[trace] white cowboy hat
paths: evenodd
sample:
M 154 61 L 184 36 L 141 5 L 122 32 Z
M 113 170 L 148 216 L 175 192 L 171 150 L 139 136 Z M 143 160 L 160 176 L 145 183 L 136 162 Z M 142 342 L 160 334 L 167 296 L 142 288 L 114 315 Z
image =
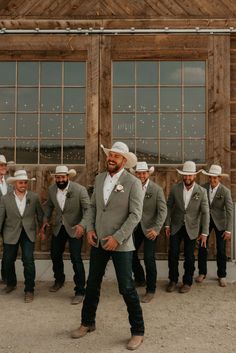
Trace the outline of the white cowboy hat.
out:
M 13 177 L 10 177 L 6 179 L 7 183 L 11 184 L 15 182 L 16 181 L 34 181 L 37 179 L 33 178 L 29 179 L 26 171 L 24 170 L 18 170 L 16 171 L 15 172 Z
M 183 164 L 183 168 L 182 171 L 178 169 L 176 169 L 179 174 L 184 175 L 194 175 L 200 172 L 201 172 L 201 170 L 197 171 L 196 170 L 196 166 L 195 162 L 191 161 L 187 161 Z
M 222 169 L 221 166 L 217 165 L 211 165 L 211 166 L 208 172 L 204 170 L 202 170 L 202 172 L 204 175 L 211 176 L 228 176 L 228 174 L 226 174 L 222 173 Z
M 5 165 L 10 164 L 14 164 L 14 162 L 12 161 L 7 162 L 5 156 L 4 155 L 0 155 L 0 164 L 7 164 Z
M 151 166 L 149 169 L 147 164 L 144 160 L 143 162 L 137 162 L 136 168 L 135 169 L 131 168 L 130 171 L 133 174 L 137 173 L 135 172 L 140 172 L 145 171 L 149 172 L 150 175 L 153 174 L 154 170 L 155 170 L 154 166 Z
M 75 170 L 76 169 L 71 169 L 69 170 L 67 166 L 61 165 L 60 165 L 56 167 L 55 173 L 52 173 L 52 175 L 70 175 L 68 176 L 73 177 L 77 174 Z
M 125 168 L 129 168 L 127 169 L 134 167 L 137 163 L 137 158 L 135 154 L 131 152 L 129 152 L 129 148 L 128 147 L 125 143 L 118 141 L 114 143 L 110 149 L 106 148 L 102 145 L 101 146 L 101 147 L 106 155 L 110 154 L 108 153 L 110 152 L 114 152 L 119 154 L 123 156 L 127 161 L 125 165 Z

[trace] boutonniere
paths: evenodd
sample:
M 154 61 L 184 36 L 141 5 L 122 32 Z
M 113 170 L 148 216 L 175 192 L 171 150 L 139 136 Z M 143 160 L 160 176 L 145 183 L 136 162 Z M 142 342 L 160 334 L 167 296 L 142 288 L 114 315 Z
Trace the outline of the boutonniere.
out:
M 124 192 L 124 188 L 123 185 L 119 184 L 117 184 L 114 190 L 116 192 Z
M 152 196 L 152 194 L 150 193 L 145 193 L 145 198 L 151 198 Z
M 68 191 L 70 192 L 67 192 L 66 197 L 67 198 L 71 198 L 72 196 L 72 192 Z
M 222 194 L 216 194 L 216 198 L 220 199 L 224 197 L 223 196 Z
M 195 193 L 192 198 L 195 200 L 198 200 L 200 197 L 201 196 L 197 193 Z

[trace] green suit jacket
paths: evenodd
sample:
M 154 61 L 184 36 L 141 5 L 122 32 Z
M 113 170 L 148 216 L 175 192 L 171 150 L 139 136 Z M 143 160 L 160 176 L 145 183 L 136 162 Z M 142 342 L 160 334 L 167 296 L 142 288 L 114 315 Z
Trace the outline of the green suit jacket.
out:
M 122 185 L 123 189 L 122 191 L 115 191 L 116 187 L 113 189 L 106 205 L 105 206 L 103 195 L 103 186 L 107 173 L 105 172 L 100 174 L 96 177 L 94 190 L 91 201 L 91 210 L 89 213 L 89 218 L 87 227 L 87 231 L 94 230 L 99 240 L 109 235 L 111 235 L 117 240 L 119 244 L 115 251 L 133 251 L 135 248 L 133 242 L 132 232 L 140 220 L 142 215 L 143 199 L 143 194 L 140 180 L 126 171 L 125 169 L 119 178 L 117 185 Z
M 148 229 L 153 229 L 159 234 L 162 227 L 165 221 L 167 214 L 167 209 L 165 197 L 162 188 L 151 180 L 149 180 L 148 186 L 144 198 L 143 207 L 143 211 L 141 221 L 141 226 L 144 234 L 146 234 Z
M 199 235 L 201 233 L 208 235 L 209 233 L 209 221 L 210 219 L 208 202 L 206 190 L 202 187 L 196 183 L 195 184 L 190 201 L 185 211 L 183 196 L 183 182 L 180 182 L 171 189 L 167 202 L 167 206 L 168 212 L 167 214 L 166 225 L 171 227 L 171 234 L 176 234 L 184 224 L 190 239 L 196 239 Z
M 86 229 L 86 219 L 90 205 L 90 200 L 87 191 L 85 187 L 79 184 L 70 181 L 64 207 L 62 211 L 59 205 L 57 199 L 57 191 L 58 189 L 56 184 L 50 185 L 48 193 L 48 199 L 43 206 L 45 215 L 44 221 L 49 221 L 52 215 L 53 210 L 55 214 L 53 218 L 53 233 L 56 237 L 59 232 L 62 225 L 64 225 L 66 231 L 70 237 L 75 238 L 74 230 L 74 226 L 79 224 Z
M 233 204 L 230 190 L 222 184 L 220 184 L 217 190 L 214 198 L 211 204 L 210 205 L 209 196 L 209 191 L 210 185 L 211 184 L 207 183 L 202 186 L 207 190 L 207 194 L 209 203 L 210 210 L 210 214 L 216 227 L 219 231 L 227 231 L 232 232 L 233 224 Z
M 31 191 L 27 191 L 26 201 L 26 205 L 25 210 L 23 216 L 21 216 L 16 203 L 15 198 L 14 192 L 10 191 L 9 193 L 1 197 L 0 208 L 0 230 L 2 230 L 3 238 L 4 243 L 9 244 L 16 244 L 19 239 L 23 227 L 29 239 L 33 242 L 35 242 L 36 236 L 37 226 L 37 222 L 39 227 L 42 225 L 43 217 L 43 211 L 39 201 L 39 198 L 37 194 Z

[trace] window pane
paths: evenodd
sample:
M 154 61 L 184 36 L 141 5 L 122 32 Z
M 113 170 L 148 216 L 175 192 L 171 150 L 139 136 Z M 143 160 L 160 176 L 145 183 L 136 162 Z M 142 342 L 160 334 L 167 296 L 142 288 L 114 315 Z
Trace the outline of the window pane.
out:
M 18 85 L 38 85 L 39 81 L 39 63 L 37 62 L 19 62 L 18 65 Z
M 184 91 L 184 111 L 188 111 L 197 112 L 199 111 L 204 112 L 205 110 L 205 88 L 185 88 Z
M 85 162 L 85 142 L 83 139 L 82 141 L 80 140 L 74 141 L 76 140 L 64 140 L 63 145 L 63 154 L 64 158 L 63 159 L 63 163 L 68 164 L 84 164 Z
M 65 62 L 64 65 L 64 73 L 65 77 L 64 80 L 64 84 L 70 86 L 81 86 L 81 85 L 85 86 L 86 82 L 86 64 L 83 62 Z
M 32 88 L 19 88 L 18 91 L 18 111 L 37 111 L 38 109 L 38 88 L 34 88 L 30 87 Z
M 135 92 L 133 88 L 114 88 L 113 91 L 113 111 L 120 111 L 125 112 L 134 111 L 135 103 Z
M 146 111 L 157 111 L 158 101 L 158 90 L 155 88 L 137 88 L 137 95 L 136 110 L 145 112 Z
M 184 83 L 186 85 L 205 85 L 205 62 L 199 61 L 195 61 L 191 62 L 183 62 L 183 67 L 184 73 L 183 71 Z
M 160 136 L 163 137 L 181 137 L 181 115 L 179 114 L 161 114 L 160 123 L 160 128 L 161 128 L 160 132 Z
M 186 160 L 190 160 L 190 159 L 196 163 L 204 163 L 205 161 L 205 141 L 203 140 L 185 140 L 184 143 L 184 159 Z
M 18 114 L 16 121 L 16 136 L 19 137 L 33 137 L 37 138 L 38 136 L 38 115 L 36 114 Z
M 61 136 L 61 114 L 41 114 L 40 121 L 40 133 L 41 137 L 45 137 L 60 138 Z
M 205 137 L 205 117 L 204 115 L 192 114 L 185 114 L 184 117 L 184 136 L 187 137 Z
M 65 116 L 64 114 L 64 119 L 63 128 L 64 126 L 63 136 L 65 137 L 84 138 L 85 136 L 85 126 L 86 128 L 85 119 L 85 115 L 79 114 L 74 115 L 70 114 L 66 114 Z
M 150 137 L 157 138 L 158 136 L 158 118 L 157 114 L 141 114 L 143 115 L 138 114 L 136 118 L 137 122 L 136 127 L 137 125 L 137 137 Z
M 41 85 L 61 85 L 62 81 L 62 63 L 58 62 L 41 62 L 41 79 L 40 81 Z
M 114 62 L 113 65 L 113 85 L 133 85 L 135 81 L 135 63 L 133 62 Z
M 136 62 L 136 78 L 137 76 L 136 83 L 139 85 L 158 85 L 158 64 L 157 62 L 153 62 L 149 61 L 151 62 Z
M 1 154 L 5 155 L 7 161 L 14 161 L 14 140 L 8 139 L 0 139 L 0 148 Z
M 16 75 L 16 63 L 14 62 L 0 62 L 0 85 L 15 85 Z
M 160 145 L 160 162 L 163 164 L 175 164 L 182 163 L 181 152 L 181 141 L 177 140 L 161 140 Z
M 181 83 L 181 63 L 179 62 L 160 62 L 160 84 L 163 85 L 180 85 Z
M 55 112 L 60 111 L 61 111 L 61 88 L 42 88 L 41 91 L 41 111 Z
M 14 124 L 15 118 L 14 114 L 0 114 L 0 136 L 3 137 L 13 137 L 14 135 Z
M 37 140 L 17 140 L 16 143 L 16 162 L 20 164 L 26 163 L 29 164 L 37 164 L 38 162 L 38 144 Z
M 61 141 L 59 140 L 42 140 L 40 143 L 40 163 L 43 164 L 60 164 L 61 162 Z
M 141 140 L 137 140 L 137 148 L 136 153 L 139 161 L 145 160 L 148 163 L 154 163 L 154 164 L 158 163 L 158 159 L 157 142 L 156 140 L 147 140 L 143 139 Z
M 73 112 L 85 112 L 85 89 L 83 88 L 65 88 L 64 91 L 64 111 Z
M 113 137 L 120 137 L 122 140 L 122 137 L 134 137 L 135 135 L 135 117 L 134 115 L 122 114 L 114 114 L 113 117 Z
M 15 111 L 15 88 L 0 88 L 0 111 Z
M 181 88 L 161 88 L 160 91 L 161 111 L 181 111 Z

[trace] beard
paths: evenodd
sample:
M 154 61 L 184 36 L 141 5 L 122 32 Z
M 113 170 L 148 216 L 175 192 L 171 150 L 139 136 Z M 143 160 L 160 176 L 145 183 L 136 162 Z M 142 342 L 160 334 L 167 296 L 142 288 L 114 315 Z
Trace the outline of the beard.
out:
M 106 163 L 106 168 L 109 173 L 115 173 L 117 172 L 121 169 L 122 163 L 119 164 L 114 162 L 115 161 L 109 160 Z M 113 164 L 110 164 L 111 163 Z
M 190 188 L 193 184 L 195 181 L 196 180 L 184 180 L 184 182 L 185 186 Z
M 68 183 L 68 179 L 67 181 L 64 181 L 56 182 L 57 187 L 62 190 L 63 190 L 67 187 Z

